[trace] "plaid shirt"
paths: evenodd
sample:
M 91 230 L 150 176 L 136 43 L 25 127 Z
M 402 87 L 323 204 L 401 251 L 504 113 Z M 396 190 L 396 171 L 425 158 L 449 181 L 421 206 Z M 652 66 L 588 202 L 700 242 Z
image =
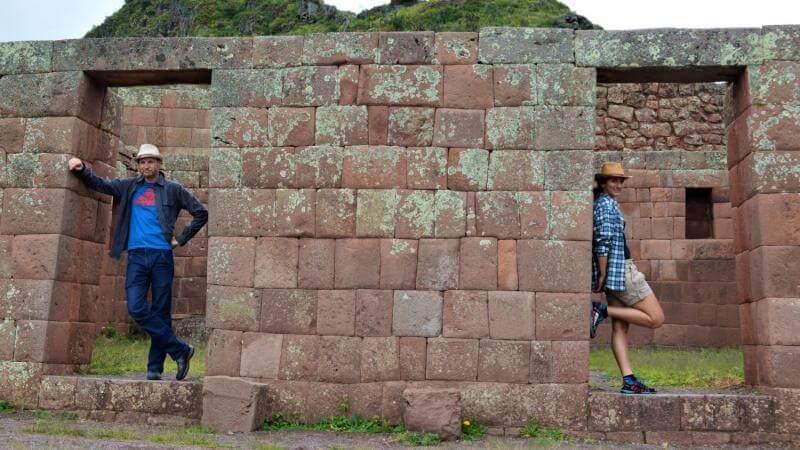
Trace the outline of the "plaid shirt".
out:
M 594 203 L 593 216 L 593 240 L 592 289 L 596 290 L 600 275 L 598 256 L 608 256 L 607 264 L 605 289 L 617 291 L 625 291 L 625 270 L 626 266 L 625 255 L 625 241 L 624 232 L 625 222 L 617 202 L 611 197 L 602 192 Z

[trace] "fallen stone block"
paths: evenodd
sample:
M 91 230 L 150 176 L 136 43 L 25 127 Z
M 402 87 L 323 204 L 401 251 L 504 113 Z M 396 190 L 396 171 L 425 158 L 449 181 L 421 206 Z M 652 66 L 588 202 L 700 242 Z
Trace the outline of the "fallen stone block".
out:
M 267 386 L 262 384 L 229 377 L 206 377 L 204 381 L 203 394 L 203 409 L 202 424 L 218 431 L 236 431 L 247 432 L 252 431 L 262 425 L 267 415 Z
M 435 433 L 443 440 L 456 440 L 461 434 L 461 417 L 460 394 L 458 390 L 420 389 L 407 389 L 402 392 L 405 401 L 404 420 L 405 425 L 408 430 Z

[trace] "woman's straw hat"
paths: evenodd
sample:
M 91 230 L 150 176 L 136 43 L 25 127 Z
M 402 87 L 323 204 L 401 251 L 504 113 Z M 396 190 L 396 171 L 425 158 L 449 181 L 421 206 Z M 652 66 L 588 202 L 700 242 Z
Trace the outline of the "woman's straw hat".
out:
M 617 162 L 607 162 L 602 164 L 600 172 L 595 174 L 595 179 L 616 178 L 622 178 L 624 179 L 631 178 L 631 176 L 626 176 L 622 167 L 621 163 Z

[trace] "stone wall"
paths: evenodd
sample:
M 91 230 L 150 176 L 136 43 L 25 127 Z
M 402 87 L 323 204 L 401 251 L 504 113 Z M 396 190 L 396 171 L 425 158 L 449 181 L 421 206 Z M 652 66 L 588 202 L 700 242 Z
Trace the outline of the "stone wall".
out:
M 723 116 L 727 86 L 723 83 L 688 84 L 653 83 L 637 84 L 599 84 L 597 92 L 596 165 L 608 160 L 622 161 L 627 169 L 635 169 L 634 178 L 628 181 L 619 201 L 627 222 L 626 233 L 633 258 L 662 304 L 665 314 L 665 326 L 656 330 L 633 327 L 632 341 L 639 345 L 649 344 L 687 346 L 740 346 L 738 307 L 735 282 L 732 211 L 729 197 L 725 127 Z M 705 239 L 686 239 L 686 188 L 710 187 L 709 206 L 712 210 L 709 233 Z M 603 325 L 597 343 L 610 341 L 610 325 Z
M 213 329 L 205 385 L 248 379 L 261 387 L 205 397 L 204 423 L 223 411 L 213 402 L 249 404 L 248 393 L 271 392 L 272 407 L 307 420 L 336 410 L 347 393 L 352 413 L 378 411 L 392 421 L 400 415 L 405 387 L 456 387 L 471 418 L 514 428 L 537 416 L 541 425 L 588 431 L 588 318 L 591 205 L 590 186 L 595 156 L 595 80 L 735 81 L 728 125 L 730 184 L 746 382 L 774 395 L 775 433 L 797 433 L 799 340 L 791 331 L 798 320 L 798 194 L 797 89 L 800 29 L 767 27 L 762 29 L 714 30 L 585 31 L 492 28 L 473 33 L 360 33 L 298 37 L 133 39 L 1 44 L 0 52 L 0 118 L 24 125 L 22 143 L 41 134 L 26 125 L 62 118 L 46 139 L 53 141 L 74 122 L 108 139 L 121 134 L 121 122 L 107 123 L 106 85 L 211 81 L 213 150 L 209 160 L 209 241 L 207 319 Z M 1 356 L 0 396 L 36 403 L 42 375 L 73 369 L 81 360 L 57 332 L 72 328 L 73 312 L 51 288 L 57 276 L 23 278 L 24 267 L 12 265 L 2 278 L 0 310 L 12 326 L 15 345 L 45 350 Z M 98 201 L 63 170 L 65 158 L 86 149 L 71 140 L 54 152 L 59 163 L 47 165 L 51 153 L 32 153 L 42 160 L 4 172 L 0 229 L 7 236 L 47 234 L 92 242 L 96 222 L 83 217 Z M 661 164 L 679 152 L 659 151 L 631 170 L 652 198 L 655 189 L 700 186 L 723 180 L 724 169 L 708 168 L 690 172 Z M 52 244 L 35 258 L 69 268 L 75 254 Z M 19 333 L 31 319 L 51 330 L 44 339 Z M 108 168 L 115 148 L 105 145 L 102 154 L 82 155 Z M 90 304 L 90 288 L 81 289 L 78 304 Z

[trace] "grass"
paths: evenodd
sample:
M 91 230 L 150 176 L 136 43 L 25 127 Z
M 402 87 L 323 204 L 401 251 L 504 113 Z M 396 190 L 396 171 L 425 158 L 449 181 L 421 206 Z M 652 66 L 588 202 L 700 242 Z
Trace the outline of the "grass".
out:
M 82 429 L 76 428 L 57 421 L 52 421 L 48 419 L 36 418 L 33 424 L 22 429 L 25 432 L 30 433 L 50 435 L 57 435 L 77 437 L 86 437 L 87 435 L 86 431 Z
M 703 349 L 640 348 L 630 350 L 630 358 L 635 374 L 652 386 L 673 387 L 718 388 L 726 388 L 741 385 L 744 381 L 743 358 L 741 348 Z M 621 386 L 620 373 L 611 349 L 597 349 L 590 353 L 590 369 L 604 371 L 603 377 L 609 379 L 611 386 Z
M 145 372 L 150 343 L 149 339 L 136 336 L 122 335 L 112 332 L 99 335 L 95 342 L 89 373 L 96 375 L 122 375 Z M 195 347 L 195 355 L 192 359 L 189 375 L 196 377 L 203 377 L 205 370 L 206 343 L 192 343 Z M 171 358 L 167 357 L 165 368 L 165 373 L 175 372 L 177 367 Z
M 486 427 L 482 425 L 475 419 L 471 420 L 464 420 L 461 425 L 461 439 L 467 441 L 474 441 L 479 438 L 483 437 L 487 431 Z
M 15 406 L 11 403 L 8 401 L 4 400 L 0 400 L 0 414 L 11 414 L 15 412 L 16 412 Z
M 408 431 L 404 431 L 395 434 L 395 439 L 400 442 L 413 446 L 435 446 L 440 444 L 441 442 L 440 438 L 435 433 L 421 433 Z
M 366 419 L 362 416 L 357 414 L 352 417 L 338 416 L 312 424 L 301 423 L 296 417 L 286 420 L 281 412 L 270 418 L 261 428 L 266 431 L 324 431 L 350 433 L 394 433 L 403 431 L 402 426 L 395 426 L 391 425 L 377 417 Z
M 520 431 L 520 436 L 524 438 L 534 439 L 533 443 L 537 445 L 544 445 L 549 446 L 556 443 L 568 440 L 564 432 L 559 427 L 551 428 L 541 428 L 536 418 L 532 418 Z

